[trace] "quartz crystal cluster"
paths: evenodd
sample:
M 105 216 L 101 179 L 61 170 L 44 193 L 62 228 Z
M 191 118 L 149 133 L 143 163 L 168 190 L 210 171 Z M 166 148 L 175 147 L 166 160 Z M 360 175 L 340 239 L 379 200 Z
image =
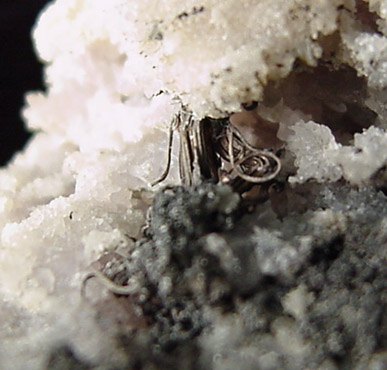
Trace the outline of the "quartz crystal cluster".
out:
M 54 0 L 38 18 L 33 34 L 38 57 L 45 63 L 46 92 L 28 92 L 23 113 L 27 127 L 35 133 L 26 148 L 0 171 L 0 369 L 244 369 L 383 369 L 387 362 L 386 252 L 387 240 L 387 0 L 165 0 Z M 203 182 L 189 186 L 179 184 L 177 145 L 173 147 L 171 168 L 166 181 L 154 187 L 150 185 L 164 170 L 167 154 L 169 125 L 180 110 L 189 110 L 195 119 L 229 119 L 253 146 L 277 151 L 282 167 L 274 186 L 257 186 L 248 194 L 235 194 L 228 185 Z

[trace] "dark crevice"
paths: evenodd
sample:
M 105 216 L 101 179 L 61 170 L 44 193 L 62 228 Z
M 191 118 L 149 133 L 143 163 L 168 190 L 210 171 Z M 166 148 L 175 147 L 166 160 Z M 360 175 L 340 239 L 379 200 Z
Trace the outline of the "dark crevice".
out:
M 295 64 L 295 69 L 284 79 L 276 83 L 272 82 L 266 86 L 263 103 L 269 106 L 273 106 L 282 100 L 286 106 L 310 116 L 313 121 L 328 126 L 339 143 L 347 145 L 351 141 L 355 133 L 360 132 L 374 124 L 377 115 L 365 105 L 365 101 L 367 97 L 367 86 L 366 79 L 358 76 L 355 70 L 348 66 L 343 66 L 339 69 L 334 69 L 330 66 L 323 65 L 313 68 L 303 65 L 299 62 Z
M 380 17 L 375 13 L 370 11 L 369 8 L 369 4 L 363 0 L 356 0 L 356 11 L 355 16 L 358 21 L 363 25 L 364 29 L 364 31 L 372 33 L 380 33 L 378 28 L 377 21 Z

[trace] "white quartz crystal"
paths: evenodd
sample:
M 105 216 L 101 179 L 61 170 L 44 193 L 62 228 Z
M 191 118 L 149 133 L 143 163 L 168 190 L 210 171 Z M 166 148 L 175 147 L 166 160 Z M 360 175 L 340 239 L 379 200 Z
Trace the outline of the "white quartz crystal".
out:
M 387 163 L 387 133 L 383 130 L 372 126 L 363 133 L 354 135 L 354 143 L 350 146 L 343 146 L 337 143 L 334 137 L 328 127 L 311 122 L 306 122 L 300 121 L 290 127 L 294 132 L 287 140 L 288 147 L 291 152 L 296 155 L 295 163 L 298 168 L 296 176 L 289 177 L 290 183 L 299 182 L 304 182 L 311 179 L 321 182 L 326 181 L 336 181 L 343 177 L 352 184 L 361 185 Z
M 89 300 L 81 298 L 81 282 L 91 266 L 103 253 L 130 248 L 132 236 L 138 238 L 153 191 L 150 183 L 161 174 L 165 166 L 169 122 L 184 104 L 198 119 L 207 116 L 219 118 L 241 110 L 241 103 L 264 100 L 266 86 L 279 84 L 291 74 L 299 61 L 307 71 L 329 61 L 328 70 L 344 66 L 353 69 L 365 82 L 365 108 L 375 115 L 372 125 L 368 122 L 343 144 L 335 133 L 338 123 L 318 119 L 310 111 L 287 105 L 285 100 L 261 103 L 257 111 L 260 116 L 278 125 L 277 137 L 288 154 L 283 163 L 285 177 L 293 187 L 306 182 L 331 183 L 342 179 L 351 185 L 373 187 L 373 177 L 387 165 L 387 22 L 387 0 L 370 0 L 363 3 L 377 18 L 375 33 L 365 28 L 354 14 L 356 0 L 209 0 L 205 1 L 193 0 L 53 0 L 37 21 L 33 35 L 38 56 L 45 64 L 46 91 L 28 93 L 23 113 L 27 127 L 35 133 L 27 147 L 0 173 L 0 369 L 43 369 L 51 349 L 68 342 L 80 359 L 98 364 L 111 359 L 111 365 L 123 364 L 124 352 L 114 344 L 115 326 L 97 323 L 95 303 L 104 299 L 106 291 L 90 283 Z M 254 364 L 260 364 L 266 369 L 279 361 L 270 350 L 255 355 L 251 347 L 239 338 L 241 324 L 239 319 L 230 317 L 200 342 L 214 358 L 214 369 L 239 368 L 239 356 L 226 353 L 235 340 Z M 295 333 L 290 320 L 277 319 L 271 327 L 274 337 L 259 339 L 271 348 L 279 345 L 300 356 L 311 350 Z M 293 244 L 273 258 L 260 262 L 262 271 L 284 271 L 299 262 Z M 303 316 L 305 308 L 313 299 L 301 285 L 284 298 L 285 309 L 296 318 Z M 257 227 L 257 238 L 268 237 L 269 255 L 284 241 L 261 226 Z M 331 101 L 325 104 L 339 115 L 348 109 L 346 103 Z M 168 184 L 178 184 L 175 149 Z M 169 280 L 162 280 L 166 294 L 170 291 Z M 232 336 L 223 343 L 217 337 Z
M 322 182 L 328 180 L 335 181 L 343 175 L 338 165 L 331 160 L 332 153 L 338 150 L 338 145 L 328 127 L 314 123 L 310 121 L 305 123 L 301 121 L 290 127 L 295 133 L 289 137 L 287 142 L 290 151 L 296 155 L 296 159 L 295 163 L 298 168 L 296 176 L 289 179 L 292 182 L 304 182 L 312 178 Z

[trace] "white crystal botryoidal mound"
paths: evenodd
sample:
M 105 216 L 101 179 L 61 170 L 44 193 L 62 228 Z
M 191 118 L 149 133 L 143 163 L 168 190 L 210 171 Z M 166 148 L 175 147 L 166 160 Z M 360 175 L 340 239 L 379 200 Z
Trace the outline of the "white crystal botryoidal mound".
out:
M 109 82 L 117 93 L 131 95 L 136 88 L 151 95 L 162 89 L 178 94 L 199 116 L 218 116 L 223 112 L 239 110 L 239 104 L 261 96 L 264 86 L 268 80 L 281 78 L 291 71 L 295 59 L 299 58 L 314 66 L 322 51 L 317 38 L 332 33 L 337 29 L 338 6 L 343 2 L 339 0 L 315 2 L 311 0 L 297 1 L 266 0 L 262 1 L 248 0 L 237 6 L 234 0 L 219 1 L 211 0 L 204 3 L 196 0 L 169 1 L 160 6 L 160 2 L 154 0 L 142 2 L 125 0 L 101 1 L 58 1 L 42 16 L 35 34 L 39 53 L 45 61 L 55 61 L 46 75 L 56 83 L 63 83 L 70 64 L 77 58 L 81 64 L 87 62 L 83 54 L 89 54 L 92 49 L 107 48 L 109 67 L 107 74 L 101 75 L 96 69 L 92 78 L 96 84 L 104 78 L 114 77 Z M 79 84 L 85 78 L 81 71 L 85 68 L 79 65 L 76 70 L 70 69 L 74 84 Z M 65 35 L 65 41 L 57 43 Z
M 343 146 L 337 143 L 333 135 L 327 126 L 317 124 L 313 122 L 306 122 L 301 121 L 290 127 L 294 132 L 287 140 L 288 149 L 296 156 L 295 164 L 298 169 L 296 175 L 289 178 L 289 182 L 293 183 L 296 182 L 302 183 L 312 179 L 320 182 L 329 181 L 336 181 L 343 177 L 352 184 L 359 185 L 366 181 L 380 169 L 384 166 L 387 161 L 387 133 L 383 130 L 372 126 L 368 130 L 363 133 L 358 133 L 354 135 L 354 143 L 350 146 Z
M 171 368 L 171 361 L 186 369 L 191 358 L 209 368 L 314 368 L 339 365 L 339 359 L 360 369 L 380 364 L 376 324 L 380 319 L 380 279 L 382 248 L 386 240 L 386 208 L 385 189 L 387 149 L 387 0 L 273 0 L 219 1 L 55 0 L 41 14 L 34 31 L 35 50 L 45 65 L 46 92 L 28 92 L 23 113 L 27 127 L 35 133 L 29 144 L 0 174 L 0 369 L 43 369 L 53 352 L 103 368 L 118 367 Z M 281 159 L 283 169 L 276 180 L 280 190 L 265 184 L 257 193 L 265 202 L 233 229 L 243 210 L 238 209 L 240 198 L 227 187 L 211 185 L 178 188 L 178 147 L 174 143 L 171 168 L 166 183 L 172 186 L 169 193 L 158 193 L 149 235 L 137 244 L 155 191 L 149 184 L 160 176 L 166 166 L 169 124 L 182 108 L 191 111 L 194 118 L 229 118 L 247 140 L 263 150 L 274 150 Z M 94 278 L 87 282 L 85 297 L 81 297 L 81 284 L 87 273 L 94 269 L 134 283 L 138 301 L 114 297 Z M 120 343 L 116 335 L 134 328 L 141 334 Z M 195 347 L 173 352 L 179 343 L 195 343 Z M 358 327 L 349 322 L 350 315 L 360 318 Z M 64 346 L 71 348 L 72 355 L 58 349 Z M 347 358 L 346 348 L 353 348 L 353 357 Z M 375 306 L 362 304 L 364 297 Z

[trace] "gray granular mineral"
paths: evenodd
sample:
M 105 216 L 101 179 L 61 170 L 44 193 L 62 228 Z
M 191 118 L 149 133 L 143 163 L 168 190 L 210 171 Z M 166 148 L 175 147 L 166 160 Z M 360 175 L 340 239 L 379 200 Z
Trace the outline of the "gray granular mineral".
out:
M 138 241 L 129 258 L 115 255 L 105 265 L 104 273 L 117 284 L 125 285 L 137 280 L 138 288 L 129 296 L 115 296 L 118 301 L 127 300 L 145 324 L 134 331 L 123 328 L 120 339 L 131 356 L 126 368 L 151 369 L 326 369 L 382 369 L 386 359 L 384 353 L 387 339 L 386 274 L 385 253 L 387 230 L 379 225 L 387 211 L 387 203 L 383 193 L 366 190 L 360 192 L 333 185 L 327 188 L 313 187 L 313 199 L 306 213 L 292 213 L 279 222 L 268 201 L 258 205 L 254 212 L 248 213 L 244 200 L 227 186 L 204 183 L 196 186 L 168 187 L 157 193 L 150 209 L 148 224 L 144 238 Z M 265 221 L 260 224 L 257 220 L 264 217 Z

